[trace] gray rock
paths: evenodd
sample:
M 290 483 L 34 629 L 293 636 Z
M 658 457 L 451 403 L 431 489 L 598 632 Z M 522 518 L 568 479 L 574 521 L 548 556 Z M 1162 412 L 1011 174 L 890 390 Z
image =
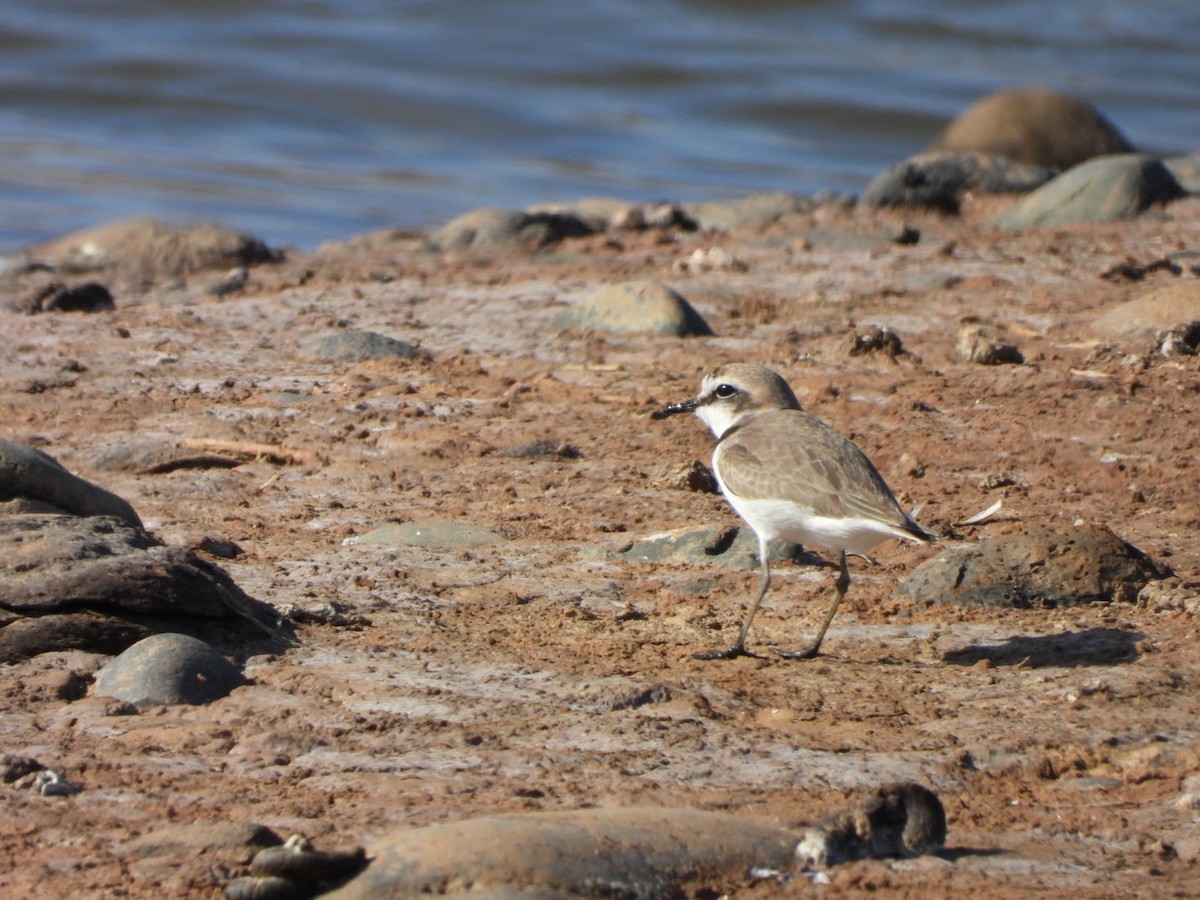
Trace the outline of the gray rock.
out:
M 20 497 L 47 504 L 66 513 L 82 516 L 113 516 L 140 528 L 141 522 L 133 508 L 122 498 L 73 474 L 46 453 L 28 446 L 0 439 L 0 501 Z
M 703 230 L 714 230 L 729 231 L 745 226 L 764 226 L 769 225 L 792 213 L 809 211 L 824 203 L 840 203 L 846 199 L 836 195 L 830 195 L 807 198 L 789 192 L 762 192 L 729 201 L 691 203 L 683 205 L 685 212 Z
M 678 336 L 693 336 L 712 335 L 713 331 L 700 314 L 679 294 L 661 283 L 648 281 L 636 281 L 603 286 L 585 300 L 570 307 L 555 318 L 555 324 L 561 327 L 575 327 L 590 331 L 595 330 L 615 333 L 648 332 Z
M 1195 194 L 1200 193 L 1200 152 L 1184 156 L 1166 159 L 1162 162 L 1183 189 L 1189 194 Z
M 930 208 L 957 213 L 963 195 L 968 192 L 985 193 L 1026 193 L 1046 183 L 1055 174 L 1051 169 L 1019 163 L 1001 156 L 959 151 L 955 152 L 928 152 L 911 157 L 877 175 L 866 187 L 858 200 L 865 206 Z
M 235 688 L 247 683 L 240 670 L 215 649 L 199 639 L 184 634 L 164 633 L 150 636 L 129 647 L 97 674 L 93 694 L 99 696 L 110 697 L 132 703 L 140 709 L 160 705 L 202 705 L 225 696 Z
M 469 895 L 473 897 L 612 897 L 639 898 L 694 896 L 687 888 L 728 880 L 744 883 L 748 870 L 757 867 L 785 871 L 791 868 L 798 835 L 786 829 L 717 812 L 637 807 L 502 815 L 406 830 L 381 839 L 367 851 L 372 861 L 363 873 L 326 897 L 348 900 L 352 898 L 394 898 L 424 895 Z
M 1091 330 L 1100 337 L 1111 340 L 1139 340 L 1152 338 L 1161 331 L 1185 324 L 1200 321 L 1200 279 L 1173 282 L 1167 286 L 1128 301 L 1108 311 L 1091 323 Z
M 570 237 L 578 237 L 593 233 L 594 227 L 578 215 L 564 212 L 529 212 L 488 208 L 469 212 L 452 220 L 430 236 L 431 243 L 440 250 L 476 249 L 517 244 L 537 249 Z
M 284 641 L 274 609 L 244 594 L 222 569 L 186 549 L 161 546 L 141 529 L 113 517 L 74 517 L 58 515 L 0 516 L 0 662 L 9 662 L 53 650 L 80 649 L 103 653 L 117 653 L 144 637 L 163 631 L 181 631 L 226 644 Z
M 944 604 L 977 607 L 1056 608 L 1096 602 L 1134 602 L 1139 592 L 1149 581 L 1166 577 L 1170 572 L 1104 527 L 1069 528 L 1027 524 L 976 544 L 952 547 L 915 568 L 897 587 L 897 595 L 924 607 Z
M 347 538 L 342 543 L 346 545 L 362 544 L 369 545 L 456 547 L 484 546 L 504 541 L 503 535 L 481 527 L 462 523 L 446 522 L 408 522 L 404 523 L 388 523 L 364 534 Z
M 312 348 L 312 355 L 322 358 L 354 362 L 392 357 L 411 359 L 423 356 L 422 352 L 413 344 L 370 331 L 339 331 L 328 335 L 316 341 Z
M 1063 171 L 1096 156 L 1131 152 L 1135 148 L 1093 105 L 1074 97 L 1037 87 L 1026 87 L 994 93 L 976 102 L 952 121 L 929 149 L 945 151 L 975 151 L 1009 158 L 1017 162 Z
M 1163 204 L 1183 196 L 1184 192 L 1160 160 L 1142 154 L 1124 154 L 1091 160 L 1063 173 L 1024 198 L 991 223 L 1006 230 L 1034 226 L 1061 226 L 1083 222 L 1104 222 L 1131 218 L 1157 204 Z

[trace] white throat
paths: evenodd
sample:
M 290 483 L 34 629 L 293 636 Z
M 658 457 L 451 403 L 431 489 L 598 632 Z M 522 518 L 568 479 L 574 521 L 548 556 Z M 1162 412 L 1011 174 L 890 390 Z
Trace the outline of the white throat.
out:
M 716 438 L 720 438 L 742 418 L 745 412 L 733 408 L 732 404 L 716 401 L 699 406 L 696 410 L 696 415 L 705 423 Z

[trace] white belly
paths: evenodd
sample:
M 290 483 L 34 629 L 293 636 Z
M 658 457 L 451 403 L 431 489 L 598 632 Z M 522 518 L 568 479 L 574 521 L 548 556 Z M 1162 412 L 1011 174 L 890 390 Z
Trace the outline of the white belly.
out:
M 809 547 L 850 552 L 865 555 L 874 547 L 885 540 L 898 537 L 912 539 L 911 535 L 894 526 L 863 518 L 831 518 L 813 514 L 789 501 L 736 499 L 726 494 L 727 499 L 737 512 L 751 527 L 761 539 L 768 542 L 780 538 Z

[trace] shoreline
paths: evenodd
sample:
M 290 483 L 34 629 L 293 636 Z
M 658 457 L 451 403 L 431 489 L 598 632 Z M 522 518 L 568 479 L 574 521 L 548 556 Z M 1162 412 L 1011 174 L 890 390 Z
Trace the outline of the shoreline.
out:
M 5 749 L 62 769 L 85 790 L 69 799 L 7 789 L 3 885 L 15 895 L 209 896 L 252 855 L 235 830 L 250 822 L 326 845 L 375 844 L 398 829 L 494 814 L 641 806 L 728 812 L 792 828 L 811 823 L 885 781 L 919 780 L 946 804 L 948 852 L 904 861 L 858 860 L 829 870 L 834 888 L 1008 897 L 1045 889 L 1108 896 L 1197 890 L 1192 818 L 1197 784 L 1194 601 L 1200 569 L 1194 463 L 1200 415 L 1194 400 L 1200 356 L 1162 356 L 1147 313 L 1106 334 L 1097 323 L 1131 300 L 1200 283 L 1188 253 L 1200 244 L 1200 199 L 1182 199 L 1130 221 L 1002 231 L 983 224 L 1015 198 L 980 198 L 957 215 L 804 203 L 717 229 L 686 230 L 661 207 L 636 205 L 643 224 L 546 239 L 547 220 L 526 221 L 524 239 L 430 246 L 429 235 L 378 231 L 273 261 L 202 266 L 124 237 L 121 262 L 68 280 L 104 280 L 116 308 L 90 313 L 0 311 L 12 350 L 4 362 L 0 436 L 36 447 L 130 502 L 151 534 L 171 547 L 230 541 L 239 551 L 210 558 L 253 598 L 292 611 L 300 646 L 239 660 L 250 682 L 215 702 L 114 715 L 105 698 L 59 696 L 68 673 L 88 684 L 109 657 L 69 649 L 4 666 Z M 691 653 L 728 638 L 741 620 L 756 571 L 753 557 L 668 550 L 645 562 L 621 554 L 657 536 L 739 525 L 723 499 L 681 480 L 678 467 L 708 462 L 712 441 L 698 421 L 651 422 L 650 411 L 694 391 L 703 371 L 733 361 L 762 362 L 784 372 L 803 405 L 864 447 L 905 505 L 948 539 L 934 548 L 882 545 L 877 568 L 856 562 L 852 589 L 816 661 L 697 662 Z M 938 553 L 1025 533 L 1035 525 L 1110 531 L 1174 572 L 1130 599 L 1045 609 L 924 605 L 896 587 Z M 608 285 L 650 282 L 670 286 L 711 325 L 712 337 L 598 330 L 559 319 Z M 832 577 L 826 568 L 784 563 L 755 624 L 757 640 L 790 643 L 820 616 Z M 103 462 L 152 450 L 180 454 L 188 441 L 274 445 L 296 456 L 156 471 Z M 420 351 L 360 361 L 319 350 L 322 339 L 370 331 Z M 1020 360 L 988 365 L 961 348 L 970 333 L 1019 350 Z M 739 897 L 775 896 L 781 887 L 736 873 L 706 885 Z M 363 540 L 385 526 L 448 527 L 431 543 L 402 530 Z M 873 325 L 899 340 L 863 351 L 853 338 Z M 979 525 L 960 524 L 999 499 L 1003 512 Z

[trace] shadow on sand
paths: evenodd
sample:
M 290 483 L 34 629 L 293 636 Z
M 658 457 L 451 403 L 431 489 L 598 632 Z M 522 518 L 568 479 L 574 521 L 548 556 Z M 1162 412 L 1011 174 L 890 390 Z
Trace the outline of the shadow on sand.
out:
M 946 653 L 943 658 L 946 663 L 967 666 L 986 660 L 997 666 L 1022 666 L 1027 668 L 1096 666 L 1130 662 L 1138 658 L 1137 643 L 1146 637 L 1141 633 L 1109 628 L 1095 628 L 1081 631 L 1031 637 L 1017 636 L 998 644 L 984 645 L 973 645 Z

